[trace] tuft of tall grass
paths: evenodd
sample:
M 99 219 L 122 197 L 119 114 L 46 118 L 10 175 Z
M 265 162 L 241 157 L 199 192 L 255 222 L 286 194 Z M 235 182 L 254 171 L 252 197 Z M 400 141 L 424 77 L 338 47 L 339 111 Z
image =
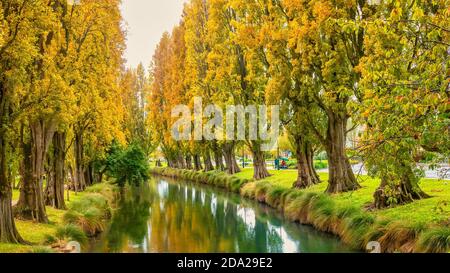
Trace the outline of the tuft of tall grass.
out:
M 31 251 L 31 253 L 36 254 L 50 254 L 55 253 L 55 251 L 49 247 L 37 246 L 38 247 L 33 247 Z
M 105 225 L 104 220 L 111 218 L 111 208 L 107 198 L 100 194 L 96 193 L 90 193 L 85 195 L 81 198 L 71 203 L 67 212 L 63 215 L 63 219 L 64 223 L 68 224 L 72 224 L 77 226 L 81 228 L 88 236 L 93 236 L 105 230 Z
M 68 224 L 63 226 L 57 227 L 56 232 L 54 236 L 49 235 L 48 237 L 47 235 L 46 243 L 50 244 L 64 242 L 75 241 L 80 243 L 81 244 L 85 244 L 87 241 L 87 237 L 83 230 L 82 230 L 76 225 L 72 224 Z
M 266 195 L 267 195 L 266 200 L 267 204 L 273 208 L 280 209 L 284 206 L 284 201 L 286 196 L 286 192 L 290 191 L 278 186 L 272 186 L 272 187 L 268 189 Z
M 97 208 L 93 207 L 85 211 L 81 211 L 81 212 L 73 210 L 69 210 L 64 214 L 63 219 L 64 223 L 68 224 L 72 224 L 78 226 L 89 236 L 93 236 L 103 231 L 105 227 L 104 221 L 104 214 Z
M 240 193 L 241 195 L 242 196 L 246 198 L 253 199 L 251 200 L 255 199 L 256 183 L 257 182 L 252 182 L 245 184 L 241 189 Z
M 440 228 L 436 228 L 422 233 L 418 241 L 416 249 L 417 252 L 438 253 L 446 253 L 450 252 L 450 227 L 442 227 Z
M 383 235 L 377 240 L 381 244 L 383 252 L 395 252 L 410 253 L 414 251 L 415 245 L 420 233 L 422 233 L 425 228 L 425 224 L 417 224 L 413 226 L 398 221 L 396 222 L 392 222 L 386 225 Z
M 312 223 L 314 226 L 320 230 L 328 232 L 332 232 L 337 229 L 339 223 L 338 219 L 336 215 L 336 210 L 334 202 L 330 197 L 323 194 L 321 194 L 314 197 L 310 199 L 309 207 L 308 222 Z
M 255 197 L 257 201 L 263 203 L 267 203 L 266 201 L 267 193 L 272 186 L 272 185 L 270 182 L 266 181 L 261 181 L 263 182 L 259 182 L 256 184 L 255 193 Z
M 343 224 L 341 232 L 341 236 L 344 242 L 356 248 L 361 249 L 365 249 L 366 245 L 365 238 L 366 233 L 375 223 L 375 217 L 363 212 L 359 212 L 349 217 L 344 219 L 342 224 Z
M 107 183 L 99 183 L 87 188 L 84 192 L 89 193 L 98 194 L 106 198 L 109 203 L 112 204 L 116 198 L 118 193 L 118 189 L 117 186 Z

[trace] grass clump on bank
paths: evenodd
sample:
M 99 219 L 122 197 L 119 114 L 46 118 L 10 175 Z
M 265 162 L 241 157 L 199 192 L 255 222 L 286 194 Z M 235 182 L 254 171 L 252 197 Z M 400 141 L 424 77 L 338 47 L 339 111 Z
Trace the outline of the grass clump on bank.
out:
M 71 203 L 68 211 L 64 214 L 63 218 L 64 224 L 70 224 L 75 225 L 79 227 L 89 236 L 94 236 L 99 233 L 103 231 L 105 227 L 104 221 L 108 219 L 110 215 L 110 208 L 106 198 L 98 194 L 87 194 L 81 199 L 75 202 Z
M 4 244 L 0 244 L 0 253 L 42 253 L 53 252 L 48 246 L 57 243 L 61 243 L 71 241 L 77 241 L 81 243 L 87 242 L 86 238 L 93 233 L 92 231 L 98 232 L 99 228 L 105 226 L 104 221 L 101 225 L 98 219 L 107 219 L 111 213 L 112 208 L 117 194 L 117 187 L 108 183 L 101 183 L 88 188 L 84 192 L 78 193 L 70 192 L 70 200 L 65 199 L 67 205 L 69 209 L 67 211 L 61 210 L 57 210 L 51 207 L 46 207 L 49 223 L 45 224 L 37 223 L 30 221 L 16 220 L 16 226 L 20 235 L 31 245 Z M 15 192 L 13 201 L 18 199 L 18 191 Z
M 255 200 L 283 212 L 288 219 L 304 224 L 312 225 L 319 230 L 337 235 L 346 243 L 357 249 L 365 250 L 368 243 L 375 240 L 381 244 L 383 252 L 450 252 L 450 228 L 444 222 L 450 215 L 445 213 L 447 208 L 435 209 L 436 205 L 443 200 L 450 198 L 450 188 L 440 181 L 424 180 L 422 187 L 436 194 L 433 198 L 406 205 L 380 211 L 368 211 L 364 209 L 371 201 L 374 190 L 379 184 L 379 180 L 366 177 L 360 177 L 363 187 L 358 191 L 331 196 L 323 193 L 328 183 L 322 183 L 305 190 L 292 189 L 292 185 L 296 178 L 296 172 L 290 171 L 270 171 L 274 175 L 257 183 L 251 179 L 252 175 L 251 169 L 244 169 L 242 173 L 230 176 L 220 172 L 201 172 L 164 168 L 154 168 L 151 173 L 217 186 L 240 194 L 244 197 Z M 327 181 L 327 174 L 321 174 L 322 181 Z M 426 208 L 410 209 L 421 206 L 422 205 Z
M 232 192 L 239 193 L 243 185 L 247 184 L 250 181 L 247 179 L 242 179 L 237 177 L 231 176 L 226 176 L 219 172 L 200 172 L 185 170 L 165 168 L 154 168 L 150 170 L 154 174 L 175 178 L 179 178 L 190 181 L 198 183 L 207 184 L 223 188 Z
M 87 236 L 92 237 L 104 231 L 106 220 L 110 219 L 112 212 L 112 205 L 117 192 L 113 185 L 104 183 L 95 185 L 87 189 L 82 197 L 72 202 L 68 206 L 68 211 L 63 216 L 63 224 L 76 226 L 84 232 Z

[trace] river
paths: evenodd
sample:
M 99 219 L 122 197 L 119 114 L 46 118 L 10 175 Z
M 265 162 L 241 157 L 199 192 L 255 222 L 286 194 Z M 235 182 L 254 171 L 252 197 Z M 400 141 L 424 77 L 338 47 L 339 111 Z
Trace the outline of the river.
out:
M 355 252 L 336 237 L 316 230 L 311 227 L 302 225 L 285 220 L 281 214 L 266 206 L 245 199 L 236 194 L 228 193 L 216 188 L 163 178 L 154 177 L 147 185 L 132 189 L 123 195 L 114 214 L 108 229 L 101 235 L 91 242 L 89 252 L 98 253 L 324 253 Z

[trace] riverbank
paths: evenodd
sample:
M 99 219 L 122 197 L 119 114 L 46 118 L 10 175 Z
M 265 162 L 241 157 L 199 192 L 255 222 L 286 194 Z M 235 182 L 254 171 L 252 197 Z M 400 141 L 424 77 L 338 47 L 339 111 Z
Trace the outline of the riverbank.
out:
M 347 244 L 358 249 L 365 250 L 368 243 L 375 240 L 380 243 L 383 252 L 450 252 L 450 215 L 448 201 L 450 197 L 450 188 L 449 181 L 427 180 L 422 181 L 421 187 L 433 197 L 406 205 L 380 211 L 366 211 L 365 206 L 372 201 L 372 195 L 380 181 L 364 176 L 359 177 L 363 188 L 356 192 L 330 196 L 323 193 L 326 187 L 325 182 L 306 190 L 291 189 L 296 177 L 296 171 L 270 171 L 274 175 L 262 181 L 256 182 L 252 180 L 252 169 L 246 169 L 241 173 L 231 176 L 218 172 L 198 172 L 165 168 L 154 168 L 151 173 L 169 177 L 178 178 L 200 183 L 217 186 L 240 194 L 244 197 L 256 200 L 280 211 L 290 220 L 313 226 L 319 230 L 337 235 Z M 321 174 L 322 181 L 327 181 L 327 174 Z
M 68 210 L 58 210 L 48 206 L 46 208 L 49 224 L 36 223 L 31 221 L 25 221 L 16 219 L 15 223 L 19 233 L 30 245 L 6 244 L 0 243 L 0 253 L 19 253 L 42 252 L 55 252 L 58 245 L 62 245 L 68 241 L 73 240 L 84 240 L 94 233 L 100 232 L 111 212 L 117 191 L 117 187 L 111 184 L 105 183 L 101 183 L 88 188 L 83 192 L 78 193 L 70 192 L 68 201 L 66 194 L 65 200 Z M 13 193 L 13 203 L 17 201 L 19 197 L 19 193 L 16 189 Z

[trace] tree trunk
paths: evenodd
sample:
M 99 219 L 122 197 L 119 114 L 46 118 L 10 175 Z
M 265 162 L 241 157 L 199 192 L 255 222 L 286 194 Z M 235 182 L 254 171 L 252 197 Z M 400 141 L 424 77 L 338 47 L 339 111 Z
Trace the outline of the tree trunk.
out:
M 252 143 L 251 151 L 253 156 L 253 162 L 254 174 L 253 178 L 256 180 L 261 180 L 270 176 L 271 176 L 268 171 L 267 168 L 263 150 L 262 152 L 261 150 L 260 143 L 256 142 L 257 143 Z
M 307 157 L 310 163 L 309 165 L 311 170 L 311 171 L 318 182 L 319 183 L 321 183 L 321 181 L 320 177 L 315 168 L 314 159 L 314 151 L 312 147 L 310 148 L 312 149 L 307 149 Z
M 14 188 L 14 190 L 20 189 L 21 186 L 23 182 L 24 173 L 25 173 L 24 161 L 22 160 L 20 160 L 19 165 L 19 173 L 20 177 L 19 182 L 15 184 L 13 188 Z
M 179 153 L 178 156 L 178 167 L 181 169 L 186 169 L 186 163 L 185 159 L 181 153 Z
M 223 155 L 220 151 L 219 149 L 218 149 L 214 151 L 214 157 L 216 170 L 223 171 L 225 170 L 225 167 L 223 161 Z
M 19 200 L 15 208 L 15 214 L 22 219 L 33 220 L 42 223 L 48 223 L 48 220 L 44 203 L 43 190 L 44 162 L 46 162 L 47 153 L 55 131 L 53 122 L 47 122 L 43 120 L 38 120 L 30 124 L 32 140 L 32 144 L 24 145 L 24 157 L 26 169 L 31 170 L 31 176 L 29 179 L 25 179 L 21 189 Z
M 19 234 L 16 228 L 13 215 L 12 202 L 12 190 L 7 177 L 7 173 L 6 142 L 5 135 L 3 129 L 3 121 L 6 120 L 3 115 L 5 109 L 2 109 L 5 107 L 4 102 L 2 97 L 0 103 L 0 169 L 0 243 L 10 243 L 14 244 L 19 243 L 24 243 L 24 241 Z
M 317 174 L 314 169 L 313 162 L 313 155 L 312 148 L 311 144 L 302 137 L 298 136 L 295 140 L 296 150 L 296 154 L 298 170 L 298 176 L 297 180 L 294 185 L 294 187 L 302 189 L 308 188 L 316 184 L 320 183 L 320 179 L 318 178 Z
M 203 169 L 201 168 L 203 168 L 201 162 L 200 157 L 197 153 L 195 156 L 194 154 L 194 163 L 195 171 L 199 171 Z
M 214 170 L 214 167 L 211 160 L 211 156 L 209 151 L 208 150 L 204 152 L 204 158 L 205 170 L 203 171 L 208 172 Z
M 225 160 L 226 168 L 227 173 L 231 175 L 241 172 L 241 170 L 238 165 L 236 161 L 235 150 L 235 144 L 231 142 L 223 145 L 223 155 Z
M 94 182 L 93 179 L 93 172 L 92 163 L 88 164 L 87 165 L 85 168 L 84 175 L 85 183 L 86 187 L 92 186 Z
M 192 157 L 191 155 L 187 155 L 185 159 L 186 163 L 186 169 L 191 170 L 193 169 L 192 161 Z
M 44 198 L 45 204 L 61 210 L 65 210 L 66 208 L 64 197 L 65 168 L 66 148 L 66 134 L 62 133 L 56 132 L 53 138 L 53 156 L 49 163 L 49 167 L 47 183 Z
M 173 159 L 173 157 L 171 156 L 169 157 L 167 157 L 167 162 L 169 167 L 172 168 L 178 168 L 178 164 L 177 160 Z
M 414 202 L 415 200 L 419 200 L 431 197 L 423 192 L 418 185 L 417 180 L 411 167 L 402 166 L 398 168 L 405 170 L 404 174 L 400 178 L 396 177 L 382 177 L 380 186 L 374 194 L 374 207 L 377 209 L 383 209 L 391 207 L 397 205 L 401 205 Z
M 74 183 L 74 187 L 76 188 L 72 189 L 76 192 L 80 192 L 85 190 L 86 186 L 84 172 L 85 172 L 84 159 L 84 151 L 83 134 L 79 132 L 76 132 L 75 137 L 74 147 L 75 159 Z
M 159 159 L 157 160 L 156 161 L 156 165 L 155 163 L 156 167 L 162 167 L 162 164 L 160 159 Z
M 328 116 L 327 141 L 327 145 L 326 149 L 329 162 L 329 184 L 326 192 L 332 194 L 346 192 L 356 190 L 360 188 L 352 169 L 348 158 L 346 154 L 346 143 L 347 123 L 347 119 L 333 113 L 329 113 Z

